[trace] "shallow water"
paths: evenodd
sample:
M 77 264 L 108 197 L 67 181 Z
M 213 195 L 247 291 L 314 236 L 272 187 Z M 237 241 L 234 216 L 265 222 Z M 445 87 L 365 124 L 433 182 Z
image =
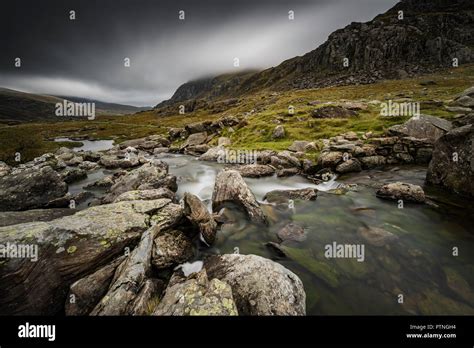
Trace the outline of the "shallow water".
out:
M 294 209 L 290 209 L 286 206 L 264 206 L 265 211 L 270 217 L 270 227 L 255 226 L 242 216 L 233 224 L 224 225 L 212 249 L 202 248 L 199 258 L 208 253 L 231 253 L 237 250 L 242 254 L 255 254 L 274 259 L 298 274 L 303 281 L 307 296 L 307 313 L 315 315 L 356 314 L 474 314 L 474 215 L 473 203 L 425 187 L 425 191 L 434 204 L 419 205 L 406 203 L 401 210 L 395 201 L 381 200 L 375 196 L 375 184 L 399 181 L 422 185 L 427 169 L 419 167 L 404 167 L 383 171 L 369 171 L 338 178 L 338 182 L 358 185 L 344 194 L 321 192 L 314 202 L 296 201 Z M 209 205 L 216 175 L 223 166 L 215 163 L 201 162 L 190 156 L 168 155 L 162 159 L 169 164 L 171 173 L 178 176 L 179 186 L 178 197 L 187 191 L 196 194 Z M 291 189 L 307 187 L 317 187 L 324 190 L 338 186 L 336 181 L 319 187 L 308 182 L 304 178 L 296 176 L 288 178 L 269 177 L 258 179 L 245 179 L 259 201 L 272 189 Z M 278 242 L 277 231 L 290 221 L 304 227 L 307 237 L 303 242 L 285 242 L 283 248 L 288 257 L 281 257 L 264 244 L 270 241 Z M 365 258 L 361 263 L 353 258 L 325 258 L 325 246 L 334 244 L 363 245 Z M 391 239 L 379 245 L 369 243 L 361 231 L 367 227 L 380 228 L 393 234 Z M 458 256 L 452 256 L 455 246 L 459 252 Z
M 114 141 L 112 140 L 72 140 L 69 138 L 57 138 L 53 141 L 60 142 L 78 142 L 82 143 L 82 145 L 77 147 L 73 147 L 72 150 L 75 151 L 100 151 L 107 150 L 113 147 Z

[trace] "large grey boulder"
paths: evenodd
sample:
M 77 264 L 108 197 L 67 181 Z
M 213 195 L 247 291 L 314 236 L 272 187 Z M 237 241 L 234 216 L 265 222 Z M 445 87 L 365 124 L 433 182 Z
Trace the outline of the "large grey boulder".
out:
M 164 162 L 158 161 L 144 164 L 138 168 L 134 169 L 119 177 L 111 187 L 107 195 L 103 199 L 103 203 L 108 203 L 112 202 L 125 192 L 137 190 L 142 190 L 157 189 L 161 187 L 166 187 L 170 189 L 174 189 L 173 185 L 170 185 L 166 179 L 168 170 L 168 166 Z
M 389 128 L 389 134 L 406 137 L 412 137 L 418 139 L 427 139 L 428 142 L 433 143 L 440 137 L 452 129 L 452 123 L 444 119 L 427 115 L 420 115 L 410 118 L 408 121 L 401 125 L 396 125 Z
M 227 206 L 238 206 L 244 211 L 251 221 L 258 223 L 266 224 L 267 220 L 256 199 L 238 171 L 232 170 L 223 170 L 217 175 L 212 197 L 212 206 L 213 212 L 218 212 L 223 208 Z
M 193 273 L 186 278 L 176 279 L 180 276 L 174 275 L 164 295 L 153 314 L 154 315 L 189 316 L 232 316 L 239 315 L 233 297 L 231 287 L 227 283 L 217 279 L 213 279 L 209 280 L 205 270 L 203 269 L 197 273 Z
M 226 254 L 211 256 L 205 259 L 204 266 L 210 278 L 216 278 L 227 283 L 231 286 L 236 305 L 240 315 L 306 315 L 306 296 L 302 282 L 297 275 L 277 263 L 259 256 L 252 255 Z
M 442 186 L 452 191 L 467 195 L 474 196 L 474 125 L 468 123 L 468 125 L 454 129 L 438 139 L 434 146 L 431 162 L 430 162 L 426 178 L 426 182 L 430 184 Z
M 269 165 L 257 164 L 250 164 L 246 165 L 242 165 L 237 167 L 236 170 L 244 177 L 257 178 L 267 176 L 271 176 L 275 174 L 275 168 Z
M 67 192 L 68 187 L 59 174 L 49 165 L 43 166 L 34 166 L 13 170 L 8 174 L 0 177 L 0 210 L 5 211 L 25 210 L 30 209 L 41 208 L 47 206 L 50 201 L 63 197 Z
M 6 314 L 53 315 L 58 313 L 65 302 L 65 298 L 70 285 L 77 280 L 91 273 L 126 252 L 126 247 L 132 248 L 140 238 L 141 234 L 153 225 L 163 229 L 170 228 L 179 223 L 183 217 L 182 208 L 168 199 L 146 201 L 130 201 L 92 207 L 78 212 L 73 215 L 64 217 L 47 222 L 33 222 L 3 227 L 0 228 L 0 245 L 18 245 L 37 246 L 37 262 L 30 258 L 6 258 L 0 265 L 0 313 Z
M 423 190 L 420 186 L 406 183 L 398 182 L 386 184 L 379 188 L 376 193 L 377 197 L 385 199 L 396 200 L 400 200 L 418 203 L 422 203 L 425 202 L 425 195 Z

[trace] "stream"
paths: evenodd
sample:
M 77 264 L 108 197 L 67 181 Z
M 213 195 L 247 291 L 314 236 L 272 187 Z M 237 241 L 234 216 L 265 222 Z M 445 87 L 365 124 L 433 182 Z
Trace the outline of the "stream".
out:
M 299 176 L 280 178 L 275 176 L 256 179 L 244 178 L 260 203 L 267 192 L 277 189 L 294 189 L 314 187 L 321 191 L 315 201 L 296 201 L 293 208 L 262 204 L 270 223 L 268 227 L 256 226 L 242 216 L 235 214 L 236 223 L 224 225 L 212 247 L 200 246 L 196 261 L 211 253 L 227 253 L 256 254 L 280 263 L 298 275 L 303 282 L 307 297 L 307 315 L 339 315 L 474 314 L 474 213 L 473 203 L 428 187 L 423 187 L 432 204 L 405 204 L 403 208 L 399 208 L 396 201 L 381 200 L 375 196 L 376 184 L 400 181 L 423 186 L 427 168 L 418 166 L 402 166 L 350 174 L 317 186 Z M 224 166 L 218 163 L 198 161 L 195 157 L 183 155 L 165 154 L 158 157 L 169 164 L 169 172 L 178 178 L 178 199 L 186 192 L 197 194 L 210 208 L 212 192 L 216 175 Z M 264 244 L 268 242 L 278 242 L 276 232 L 290 222 L 303 226 L 307 237 L 303 242 L 285 242 L 283 248 L 288 257 L 283 257 Z M 325 245 L 340 244 L 365 245 L 365 261 L 359 262 L 354 258 L 325 258 Z M 393 234 L 395 238 L 379 243 L 378 239 L 370 243 L 360 230 L 372 228 L 382 229 Z M 79 192 L 85 185 L 111 173 L 102 169 L 91 173 L 87 179 L 70 185 L 70 191 Z M 341 184 L 354 184 L 350 190 L 332 190 Z

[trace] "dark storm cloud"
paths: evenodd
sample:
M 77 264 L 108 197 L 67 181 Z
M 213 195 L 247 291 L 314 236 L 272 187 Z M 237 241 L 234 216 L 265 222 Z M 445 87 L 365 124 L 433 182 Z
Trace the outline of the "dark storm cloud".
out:
M 171 96 L 179 85 L 192 79 L 236 70 L 232 60 L 238 56 L 241 69 L 261 69 L 276 65 L 284 60 L 310 51 L 323 42 L 331 32 L 354 21 L 367 21 L 395 4 L 397 0 L 232 0 L 181 1 L 135 0 L 98 0 L 94 1 L 50 0 L 35 1 L 19 0 L 3 0 L 0 16 L 0 31 L 2 35 L 0 50 L 0 86 L 31 92 L 80 96 L 135 105 L 152 105 Z M 185 9 L 186 21 L 178 21 L 178 12 Z M 16 57 L 22 58 L 22 66 L 19 70 L 13 64 Z M 295 11 L 295 21 L 288 21 L 288 10 Z M 76 21 L 69 20 L 69 10 L 76 11 Z M 131 68 L 125 68 L 123 64 L 126 57 L 131 59 Z

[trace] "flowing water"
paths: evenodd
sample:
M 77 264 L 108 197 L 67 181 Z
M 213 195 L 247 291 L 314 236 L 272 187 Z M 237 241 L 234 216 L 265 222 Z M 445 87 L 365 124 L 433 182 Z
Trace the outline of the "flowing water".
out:
M 275 260 L 294 272 L 302 279 L 307 296 L 307 313 L 311 315 L 394 314 L 474 314 L 474 205 L 472 201 L 464 201 L 458 197 L 425 187 L 425 191 L 430 198 L 431 204 L 405 204 L 401 209 L 395 201 L 381 200 L 374 195 L 378 184 L 398 181 L 423 185 L 427 168 L 413 167 L 391 168 L 383 171 L 366 171 L 341 177 L 321 185 L 315 185 L 299 176 L 285 178 L 269 177 L 256 179 L 244 178 L 248 185 L 260 202 L 270 222 L 268 227 L 254 225 L 236 211 L 233 224 L 224 224 L 212 248 L 201 245 L 196 261 L 211 253 L 228 253 L 255 254 Z M 187 191 L 196 195 L 210 207 L 213 188 L 216 176 L 223 165 L 211 162 L 202 162 L 191 156 L 166 154 L 159 158 L 168 163 L 170 173 L 178 177 L 178 199 Z M 261 201 L 267 192 L 277 189 L 296 189 L 315 186 L 320 191 L 315 201 L 295 201 L 293 208 L 283 205 L 269 205 Z M 303 226 L 307 237 L 303 242 L 284 242 L 282 248 L 286 257 L 267 246 L 267 242 L 278 242 L 277 232 L 289 222 Z M 325 258 L 325 246 L 336 244 L 364 245 L 364 259 L 361 263 L 354 258 Z M 88 178 L 70 186 L 70 191 L 77 192 L 83 190 L 83 186 L 111 173 L 102 169 L 89 174 Z M 368 239 L 361 231 L 368 228 L 379 228 L 394 235 L 389 240 L 380 242 L 375 235 Z M 351 189 L 337 189 L 341 183 L 350 184 Z
M 472 201 L 469 206 L 457 197 L 424 188 L 433 203 L 420 205 L 407 203 L 401 209 L 396 201 L 381 200 L 375 196 L 376 184 L 400 181 L 422 185 L 426 174 L 426 167 L 402 167 L 383 171 L 368 171 L 339 178 L 335 181 L 316 186 L 300 176 L 285 178 L 270 177 L 245 180 L 259 201 L 270 190 L 315 187 L 321 191 L 316 201 L 295 201 L 294 210 L 284 206 L 263 206 L 270 221 L 269 227 L 255 226 L 240 215 L 236 223 L 224 225 L 213 248 L 202 248 L 201 253 L 231 253 L 237 251 L 242 254 L 254 254 L 273 259 L 295 272 L 303 281 L 307 296 L 307 313 L 315 315 L 348 314 L 474 314 L 474 218 Z M 196 194 L 209 205 L 216 175 L 223 166 L 216 163 L 203 162 L 189 156 L 169 155 L 162 159 L 169 164 L 170 172 L 178 177 L 179 184 L 178 197 L 187 191 Z M 284 243 L 283 249 L 288 257 L 281 257 L 265 244 L 270 241 L 279 242 L 275 233 L 290 221 L 304 227 L 308 239 L 302 242 Z M 325 258 L 325 245 L 340 244 L 364 245 L 364 262 L 359 262 L 353 258 Z M 361 231 L 367 228 L 380 228 L 396 236 L 381 244 L 375 237 L 370 244 Z M 329 190 L 337 187 L 338 183 L 353 184 L 350 190 Z

